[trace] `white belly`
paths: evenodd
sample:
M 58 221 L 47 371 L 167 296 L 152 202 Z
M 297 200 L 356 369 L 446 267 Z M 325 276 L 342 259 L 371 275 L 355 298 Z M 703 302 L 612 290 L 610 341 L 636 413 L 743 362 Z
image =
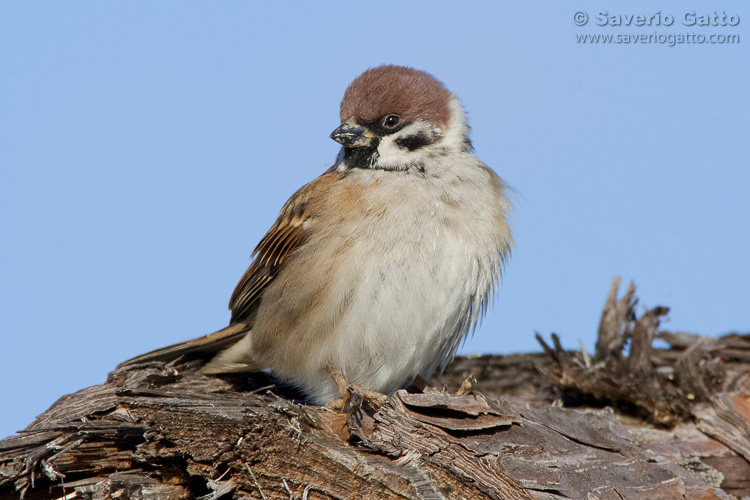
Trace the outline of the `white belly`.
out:
M 321 353 L 331 366 L 340 367 L 348 381 L 384 393 L 391 393 L 418 374 L 428 377 L 437 365 L 453 355 L 463 334 L 467 331 L 471 313 L 471 303 L 478 289 L 476 263 L 453 241 L 444 239 L 433 247 L 422 242 L 395 245 L 380 261 L 364 259 L 358 266 L 359 286 L 349 300 L 348 306 L 335 325 L 336 334 L 321 345 Z M 313 388 L 320 399 L 327 400 L 337 396 L 336 384 L 326 383 L 325 373 L 318 386 Z M 363 240 L 353 248 L 355 254 L 365 255 L 370 245 L 383 245 L 391 242 Z
M 344 238 L 340 227 L 330 234 L 320 231 L 319 239 L 311 242 L 306 254 L 336 256 L 330 264 L 299 261 L 293 273 L 306 272 L 312 284 L 309 292 L 281 285 L 277 292 L 281 314 L 286 300 L 296 303 L 317 300 L 313 313 L 293 313 L 298 319 L 285 325 L 273 344 L 272 352 L 263 353 L 260 363 L 272 367 L 275 374 L 302 386 L 319 402 L 338 398 L 338 389 L 330 375 L 330 371 L 341 371 L 349 382 L 384 393 L 391 393 L 418 374 L 427 377 L 437 368 L 442 369 L 454 354 L 460 342 L 479 315 L 482 302 L 492 290 L 500 269 L 499 254 L 506 251 L 511 239 L 507 227 L 490 230 L 502 206 L 491 207 L 498 193 L 468 193 L 466 199 L 441 200 L 439 195 L 427 196 L 418 189 L 433 189 L 437 194 L 445 187 L 417 180 L 411 184 L 387 172 L 379 186 L 385 188 L 386 197 L 373 188 L 371 198 L 361 200 L 362 214 L 341 214 Z M 325 282 L 327 291 L 322 298 L 317 296 L 313 286 Z M 261 335 L 265 333 L 254 328 L 254 334 Z

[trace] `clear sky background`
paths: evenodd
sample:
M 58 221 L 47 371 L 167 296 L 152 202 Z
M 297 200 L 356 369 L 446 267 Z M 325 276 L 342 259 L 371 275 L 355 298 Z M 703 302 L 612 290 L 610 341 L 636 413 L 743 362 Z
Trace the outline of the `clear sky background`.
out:
M 743 1 L 703 2 L 393 2 L 197 2 L 181 0 L 112 2 L 1 2 L 0 7 L 0 396 L 0 438 L 23 428 L 60 396 L 103 381 L 116 364 L 139 353 L 219 329 L 228 323 L 228 297 L 249 263 L 250 253 L 289 196 L 333 161 L 339 146 L 327 137 L 338 124 L 339 101 L 348 83 L 366 68 L 385 63 L 409 65 L 432 73 L 464 100 L 478 156 L 517 190 L 512 226 L 518 243 L 494 308 L 461 352 L 507 353 L 539 350 L 533 332 L 560 334 L 566 347 L 593 347 L 600 311 L 613 275 L 636 281 L 642 306 L 670 305 L 666 329 L 713 335 L 750 330 L 749 202 L 750 10 Z M 736 44 L 683 43 L 579 44 L 575 37 L 581 35 L 740 35 Z M 597 26 L 597 12 L 663 17 L 659 26 Z M 684 26 L 684 16 L 691 11 L 740 16 L 737 26 Z M 585 27 L 573 23 L 578 10 L 590 16 Z

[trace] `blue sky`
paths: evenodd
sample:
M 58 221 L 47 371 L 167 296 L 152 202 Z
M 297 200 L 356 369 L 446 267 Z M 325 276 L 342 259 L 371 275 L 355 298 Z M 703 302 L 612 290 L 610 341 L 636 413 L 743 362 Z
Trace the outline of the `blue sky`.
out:
M 493 309 L 463 351 L 502 353 L 538 350 L 533 332 L 560 334 L 566 347 L 593 346 L 600 310 L 613 275 L 636 281 L 642 306 L 670 305 L 667 329 L 712 335 L 750 330 L 748 236 L 750 174 L 748 156 L 750 12 L 745 2 L 642 2 L 451 3 L 411 2 L 354 3 L 180 2 L 3 2 L 0 6 L 0 331 L 4 353 L 0 376 L 6 411 L 0 414 L 0 438 L 23 428 L 60 396 L 103 381 L 117 363 L 142 352 L 219 329 L 228 323 L 228 296 L 249 263 L 249 255 L 288 197 L 332 162 L 339 146 L 327 137 L 338 124 L 338 103 L 348 83 L 366 68 L 384 63 L 408 65 L 431 72 L 462 98 L 468 114 L 477 155 L 517 190 L 512 224 L 518 244 Z M 672 26 L 598 26 L 603 10 L 609 15 L 672 15 Z M 685 26 L 682 21 L 691 10 L 740 16 L 736 26 Z M 657 38 L 691 33 L 695 36 L 740 35 L 739 44 L 659 43 Z M 575 35 L 652 36 L 654 43 L 580 44 Z M 579 10 L 589 14 L 585 27 L 573 23 Z

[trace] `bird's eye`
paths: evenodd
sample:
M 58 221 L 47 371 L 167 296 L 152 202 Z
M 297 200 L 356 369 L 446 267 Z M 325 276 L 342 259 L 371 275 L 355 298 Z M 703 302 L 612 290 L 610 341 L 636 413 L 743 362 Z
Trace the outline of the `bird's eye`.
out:
M 385 116 L 382 123 L 384 127 L 388 129 L 392 129 L 396 127 L 400 122 L 401 120 L 399 116 L 394 114 L 390 114 L 390 115 Z

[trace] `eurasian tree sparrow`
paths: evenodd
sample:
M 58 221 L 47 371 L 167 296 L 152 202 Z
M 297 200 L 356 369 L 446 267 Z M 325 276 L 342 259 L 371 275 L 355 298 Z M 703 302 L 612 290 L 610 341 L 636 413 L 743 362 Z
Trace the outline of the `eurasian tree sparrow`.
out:
M 419 375 L 426 379 L 435 371 L 442 371 L 455 354 L 459 344 L 484 313 L 500 278 L 502 265 L 514 244 L 506 216 L 511 208 L 503 181 L 474 155 L 465 114 L 460 101 L 431 75 L 411 68 L 387 65 L 367 70 L 348 86 L 340 106 L 341 124 L 329 137 L 343 145 L 332 168 L 299 190 L 283 206 L 276 222 L 254 250 L 254 259 L 234 291 L 229 304 L 232 314 L 229 328 L 139 356 L 122 365 L 155 360 L 170 360 L 187 353 L 215 354 L 202 371 L 211 374 L 269 369 L 278 377 L 301 387 L 315 402 L 325 403 L 344 395 L 346 382 L 388 395 Z

